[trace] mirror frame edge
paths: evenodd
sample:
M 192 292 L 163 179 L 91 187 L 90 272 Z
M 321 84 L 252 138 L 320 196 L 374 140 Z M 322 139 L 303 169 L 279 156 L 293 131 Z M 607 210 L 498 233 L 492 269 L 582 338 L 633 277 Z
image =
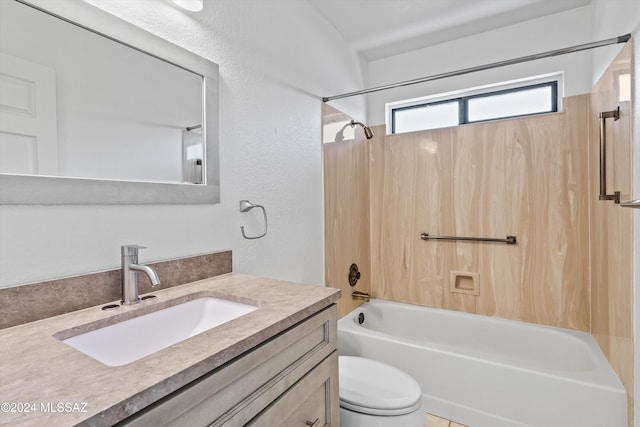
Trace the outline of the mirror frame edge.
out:
M 69 177 L 0 174 L 0 205 L 22 205 L 36 204 L 40 205 L 77 204 L 216 204 L 220 203 L 219 144 L 219 72 L 217 64 L 190 51 L 94 6 L 77 0 L 14 0 L 28 7 L 33 7 L 60 19 L 69 22 L 187 70 L 203 77 L 203 133 L 205 137 L 205 157 L 206 185 L 97 179 Z

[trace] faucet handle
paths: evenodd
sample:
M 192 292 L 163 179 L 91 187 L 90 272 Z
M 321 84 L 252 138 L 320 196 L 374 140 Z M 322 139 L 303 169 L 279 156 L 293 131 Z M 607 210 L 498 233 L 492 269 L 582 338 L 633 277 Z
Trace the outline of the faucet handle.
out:
M 138 250 L 140 249 L 144 249 L 147 247 L 133 244 L 131 245 L 125 245 L 121 246 L 121 252 L 122 256 L 137 256 L 138 254 Z

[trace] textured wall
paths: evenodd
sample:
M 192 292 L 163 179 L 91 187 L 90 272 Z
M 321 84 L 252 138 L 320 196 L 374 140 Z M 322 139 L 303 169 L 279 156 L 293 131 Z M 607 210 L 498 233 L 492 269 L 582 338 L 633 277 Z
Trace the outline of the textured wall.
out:
M 118 267 L 121 244 L 136 243 L 149 247 L 141 256 L 142 262 L 172 258 L 227 249 L 233 250 L 235 271 L 319 285 L 323 283 L 323 221 L 321 145 L 321 96 L 355 89 L 363 86 L 358 60 L 332 27 L 305 2 L 280 0 L 206 1 L 204 11 L 196 15 L 183 11 L 168 1 L 146 0 L 91 0 L 89 2 L 215 62 L 220 66 L 220 124 L 221 204 L 211 206 L 0 206 L 0 286 L 8 286 Z M 263 239 L 252 241 L 241 238 L 239 226 L 246 224 L 248 231 L 261 227 L 259 213 L 240 214 L 237 203 L 244 198 L 266 206 L 269 217 L 269 234 Z M 362 118 L 365 107 L 362 98 L 343 103 L 340 108 Z
M 586 6 L 482 33 L 371 62 L 368 65 L 368 85 L 373 87 L 392 83 L 491 63 L 593 41 L 590 27 L 591 9 Z M 504 67 L 371 94 L 368 98 L 368 116 L 371 124 L 384 124 L 384 103 L 470 88 L 560 71 L 564 72 L 565 88 L 563 96 L 570 96 L 588 93 L 592 85 L 590 72 L 591 56 L 589 52 L 581 52 Z
M 588 96 L 565 98 L 565 112 L 397 135 L 385 136 L 381 126 L 371 144 L 371 258 L 373 295 L 378 298 L 589 331 L 587 160 L 584 144 L 588 137 Z M 422 232 L 436 235 L 494 237 L 517 236 L 518 244 L 427 241 L 419 239 Z M 457 287 L 464 292 L 451 292 L 451 271 L 461 272 Z M 479 295 L 473 295 L 472 284 L 473 275 L 479 287 Z

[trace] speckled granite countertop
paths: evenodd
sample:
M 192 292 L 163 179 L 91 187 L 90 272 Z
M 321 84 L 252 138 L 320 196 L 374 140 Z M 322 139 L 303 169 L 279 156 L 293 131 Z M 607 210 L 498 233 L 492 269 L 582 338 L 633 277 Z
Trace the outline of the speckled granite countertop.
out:
M 0 425 L 66 426 L 75 425 L 109 426 L 123 419 L 249 350 L 336 301 L 340 296 L 340 291 L 331 288 L 303 285 L 239 274 L 232 273 L 152 293 L 158 297 L 132 307 L 123 307 L 114 311 L 104 311 L 98 306 L 6 329 L 0 331 Z M 204 296 L 216 297 L 258 306 L 255 311 L 124 366 L 109 367 L 59 341 L 54 335 L 65 338 L 92 330 L 181 302 Z

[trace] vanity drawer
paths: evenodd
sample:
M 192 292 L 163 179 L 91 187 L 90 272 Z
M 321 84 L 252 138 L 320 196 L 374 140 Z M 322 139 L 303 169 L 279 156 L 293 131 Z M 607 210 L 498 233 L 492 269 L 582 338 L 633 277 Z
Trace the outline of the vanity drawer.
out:
M 284 393 L 336 349 L 336 334 L 337 308 L 334 304 L 257 347 L 229 363 L 204 376 L 122 422 L 122 426 L 197 426 L 244 425 Z
M 271 427 L 275 426 L 292 427 L 306 427 L 339 426 L 338 381 L 338 354 L 335 350 L 330 356 L 317 366 L 247 425 L 257 427 Z

